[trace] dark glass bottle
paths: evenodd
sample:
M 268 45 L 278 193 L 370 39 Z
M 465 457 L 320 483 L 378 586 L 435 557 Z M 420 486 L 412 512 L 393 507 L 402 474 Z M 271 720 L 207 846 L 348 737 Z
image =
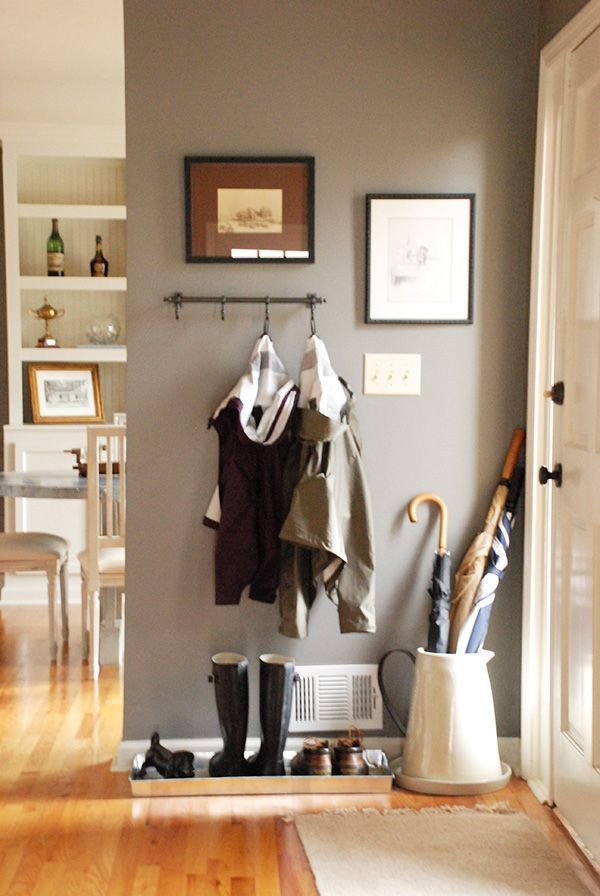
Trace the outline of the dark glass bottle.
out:
M 58 231 L 58 219 L 52 219 L 52 231 L 47 243 L 47 270 L 48 276 L 64 276 L 64 243 Z
M 104 257 L 102 247 L 102 237 L 98 234 L 96 237 L 96 251 L 95 255 L 90 262 L 90 270 L 91 276 L 99 277 L 104 276 L 108 276 L 108 272 L 109 264 L 108 260 Z

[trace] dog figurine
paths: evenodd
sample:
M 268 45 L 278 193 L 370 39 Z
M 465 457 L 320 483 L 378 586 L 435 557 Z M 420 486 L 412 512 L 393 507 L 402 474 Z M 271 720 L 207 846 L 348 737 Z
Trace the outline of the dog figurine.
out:
M 145 777 L 148 768 L 154 768 L 164 778 L 187 778 L 194 777 L 194 753 L 184 750 L 172 752 L 159 743 L 159 732 L 154 732 L 151 737 L 151 745 L 145 755 L 145 759 L 138 773 L 137 777 L 141 778 Z

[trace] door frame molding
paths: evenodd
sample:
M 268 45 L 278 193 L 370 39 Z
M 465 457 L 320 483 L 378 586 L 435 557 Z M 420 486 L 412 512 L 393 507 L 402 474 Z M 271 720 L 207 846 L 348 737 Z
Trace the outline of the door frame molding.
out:
M 527 457 L 524 582 L 522 626 L 521 747 L 522 774 L 540 801 L 553 802 L 553 647 L 557 623 L 551 601 L 551 534 L 552 490 L 539 488 L 536 473 L 542 464 L 552 469 L 553 405 L 543 394 L 554 382 L 555 325 L 557 280 L 557 254 L 561 166 L 564 155 L 562 127 L 569 54 L 600 25 L 600 0 L 591 0 L 541 52 L 540 59 L 532 248 L 528 386 Z

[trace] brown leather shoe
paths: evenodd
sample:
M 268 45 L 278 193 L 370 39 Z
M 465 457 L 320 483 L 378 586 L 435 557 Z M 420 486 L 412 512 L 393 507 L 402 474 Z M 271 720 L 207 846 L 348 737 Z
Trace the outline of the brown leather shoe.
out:
M 306 739 L 303 744 L 303 749 L 295 755 L 290 764 L 290 768 L 293 775 L 332 775 L 332 764 L 331 753 L 328 740 L 324 740 L 314 737 Z
M 368 766 L 364 758 L 363 750 L 362 739 L 359 733 L 354 737 L 350 731 L 349 736 L 339 738 L 334 746 L 333 773 L 337 775 L 368 775 Z

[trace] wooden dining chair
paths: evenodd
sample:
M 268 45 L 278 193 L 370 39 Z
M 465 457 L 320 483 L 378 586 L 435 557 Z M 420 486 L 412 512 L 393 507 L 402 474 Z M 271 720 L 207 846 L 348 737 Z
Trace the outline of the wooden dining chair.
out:
M 58 649 L 56 637 L 56 608 L 58 593 L 60 589 L 60 597 L 63 643 L 68 642 L 69 632 L 67 610 L 68 593 L 67 580 L 68 542 L 60 536 L 43 532 L 1 532 L 0 537 L 0 590 L 4 574 L 26 571 L 41 571 L 46 573 L 48 588 L 49 638 L 50 659 L 56 661 Z
M 82 625 L 84 658 L 88 660 L 91 679 L 97 679 L 100 668 L 100 596 L 103 589 L 115 589 L 121 598 L 121 626 L 124 622 L 125 562 L 126 511 L 126 428 L 122 426 L 104 425 L 88 426 L 87 435 L 87 476 L 86 549 L 78 555 L 81 568 L 82 582 Z

